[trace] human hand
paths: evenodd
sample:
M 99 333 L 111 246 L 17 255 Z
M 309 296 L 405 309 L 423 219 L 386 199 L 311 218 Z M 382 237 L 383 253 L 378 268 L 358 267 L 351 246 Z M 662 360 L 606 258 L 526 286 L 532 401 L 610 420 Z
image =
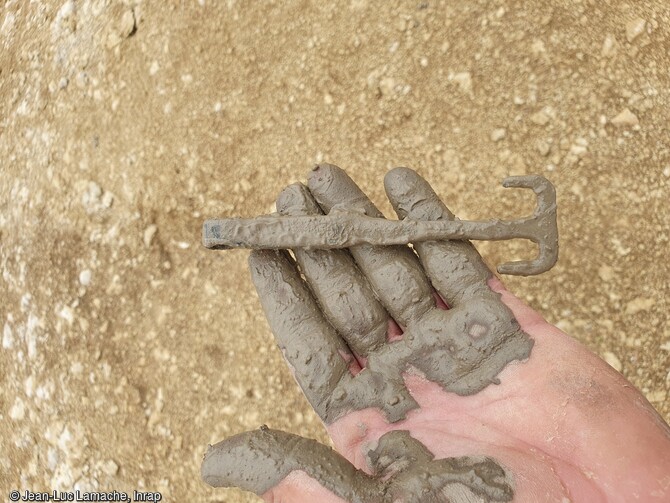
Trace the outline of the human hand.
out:
M 472 245 L 462 241 L 414 243 L 419 260 L 409 247 L 360 245 L 344 250 L 293 250 L 306 284 L 292 259 L 286 252 L 253 251 L 249 260 L 253 280 L 274 335 L 306 396 L 324 422 L 340 455 L 316 442 L 266 428 L 232 437 L 210 448 L 203 461 L 202 476 L 213 486 L 235 486 L 261 494 L 266 501 L 380 502 L 577 501 L 668 501 L 670 497 L 670 430 L 646 400 L 620 374 L 513 296 L 489 271 Z M 382 216 L 342 169 L 323 164 L 312 171 L 307 188 L 298 184 L 284 189 L 277 202 L 278 213 L 288 215 L 360 210 L 371 216 Z M 398 168 L 386 174 L 385 189 L 399 217 L 420 220 L 454 218 L 423 179 L 407 168 Z

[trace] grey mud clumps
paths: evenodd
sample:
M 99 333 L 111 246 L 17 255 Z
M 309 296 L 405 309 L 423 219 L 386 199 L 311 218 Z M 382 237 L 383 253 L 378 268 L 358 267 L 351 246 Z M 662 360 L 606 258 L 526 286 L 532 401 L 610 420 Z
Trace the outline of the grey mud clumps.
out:
M 492 275 L 474 247 L 466 240 L 427 240 L 391 245 L 372 244 L 364 240 L 347 248 L 293 247 L 293 258 L 286 250 L 254 249 L 249 258 L 250 273 L 273 334 L 306 397 L 327 426 L 355 411 L 374 408 L 382 412 L 390 424 L 400 421 L 419 406 L 405 385 L 404 376 L 414 373 L 441 385 L 446 392 L 464 396 L 475 394 L 490 385 L 501 384 L 498 375 L 509 363 L 527 359 L 534 342 L 521 330 L 511 311 L 487 285 Z M 237 486 L 261 494 L 277 484 L 291 471 L 301 470 L 347 501 L 375 502 L 408 501 L 509 501 L 512 497 L 511 477 L 491 458 L 472 457 L 434 460 L 432 454 L 406 431 L 396 431 L 382 436 L 377 449 L 367 454 L 369 476 L 325 447 L 303 439 L 265 429 L 226 440 L 209 449 L 201 469 L 206 482 L 218 486 Z M 345 214 L 383 221 L 383 215 L 344 171 L 334 165 L 315 166 L 306 185 L 289 185 L 278 197 L 276 219 Z M 396 168 L 387 174 L 384 188 L 399 218 L 406 222 L 455 222 L 455 218 L 424 179 L 408 168 Z M 306 227 L 304 231 L 330 233 L 321 240 L 332 242 L 347 231 L 336 227 Z M 546 181 L 538 209 L 555 207 L 553 187 Z M 547 249 L 557 250 L 557 236 L 545 220 Z M 292 235 L 291 243 L 307 242 L 304 235 Z
M 432 503 L 505 502 L 513 500 L 513 492 L 508 476 L 496 462 L 486 457 L 464 457 L 435 460 L 427 448 L 404 431 L 392 431 L 381 437 L 376 448 L 366 455 L 372 474 L 358 470 L 344 458 L 328 447 L 315 441 L 287 433 L 262 427 L 260 431 L 243 433 L 209 448 L 202 465 L 202 478 L 213 487 L 236 487 L 262 494 L 278 484 L 293 471 L 300 470 L 321 483 L 324 487 L 347 502 L 356 503 Z

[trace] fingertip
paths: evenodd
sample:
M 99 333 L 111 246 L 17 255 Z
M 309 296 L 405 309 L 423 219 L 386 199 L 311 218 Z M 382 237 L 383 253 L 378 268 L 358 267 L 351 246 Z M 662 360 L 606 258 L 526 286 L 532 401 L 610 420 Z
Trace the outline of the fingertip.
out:
M 360 188 L 344 170 L 337 166 L 330 164 L 319 164 L 313 169 L 308 178 L 308 186 L 318 205 L 327 213 L 335 206 L 339 205 L 354 210 L 362 210 L 367 216 L 378 217 L 383 216 Z
M 415 171 L 409 168 L 405 167 L 395 167 L 386 173 L 384 180 L 384 185 L 387 193 L 397 190 L 398 184 L 407 181 L 407 179 L 417 175 Z
M 399 217 L 420 220 L 437 220 L 443 218 L 454 218 L 446 206 L 438 197 L 428 182 L 415 171 L 409 168 L 399 167 L 388 172 L 384 180 L 384 184 L 387 196 Z
M 308 176 L 308 186 L 311 190 L 318 188 L 322 190 L 326 190 L 334 180 L 339 172 L 343 172 L 343 170 L 337 166 L 326 163 L 322 163 L 314 166 Z
M 200 469 L 200 474 L 203 481 L 213 487 L 224 487 L 229 486 L 228 479 L 230 475 L 226 460 L 226 452 L 225 445 L 227 441 L 222 441 L 215 445 L 209 445 L 203 457 Z
M 297 182 L 288 186 L 281 191 L 277 198 L 276 204 L 278 212 L 282 215 L 304 215 L 320 213 L 318 206 L 311 195 L 308 188 L 301 183 Z
M 389 171 L 384 178 L 384 186 L 386 194 L 394 209 L 401 219 L 407 216 L 409 208 L 405 206 L 415 181 L 417 174 L 412 170 L 405 167 L 396 167 Z

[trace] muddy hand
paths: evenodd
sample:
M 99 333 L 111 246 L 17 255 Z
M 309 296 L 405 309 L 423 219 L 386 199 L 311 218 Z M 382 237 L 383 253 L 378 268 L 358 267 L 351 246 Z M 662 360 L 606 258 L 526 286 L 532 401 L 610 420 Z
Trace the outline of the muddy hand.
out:
M 268 501 L 455 502 L 532 501 L 624 501 L 633 494 L 663 501 L 670 493 L 670 439 L 667 428 L 648 403 L 606 364 L 540 317 L 503 288 L 468 241 L 415 242 L 416 255 L 408 246 L 356 245 L 347 250 L 294 250 L 295 261 L 283 251 L 253 251 L 249 261 L 252 277 L 273 333 L 308 400 L 324 421 L 340 455 L 312 441 L 264 428 L 226 440 L 209 449 L 202 466 L 203 479 L 214 486 L 237 486 L 264 496 Z M 308 186 L 291 185 L 278 196 L 277 209 L 283 216 L 353 211 L 383 219 L 379 211 L 340 168 L 321 164 L 311 173 Z M 396 168 L 384 179 L 387 193 L 400 219 L 431 220 L 455 218 L 423 179 L 407 168 Z M 635 445 L 626 446 L 624 457 L 618 435 L 636 437 Z M 631 467 L 639 467 L 639 477 L 631 479 Z

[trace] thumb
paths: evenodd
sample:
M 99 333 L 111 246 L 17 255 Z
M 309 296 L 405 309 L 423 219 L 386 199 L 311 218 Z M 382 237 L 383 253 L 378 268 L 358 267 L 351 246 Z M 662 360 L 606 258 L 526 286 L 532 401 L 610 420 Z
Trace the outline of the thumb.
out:
M 263 427 L 259 430 L 239 434 L 210 447 L 205 455 L 201 468 L 201 474 L 204 481 L 214 487 L 236 487 L 260 495 L 281 492 L 283 496 L 294 495 L 294 501 L 304 501 L 307 495 L 326 495 L 329 490 L 332 501 L 337 501 L 336 496 L 346 501 L 354 503 L 377 499 L 383 491 L 382 486 L 370 476 L 356 468 L 344 458 L 329 447 L 312 440 L 284 432 Z M 304 472 L 305 477 L 293 472 Z

